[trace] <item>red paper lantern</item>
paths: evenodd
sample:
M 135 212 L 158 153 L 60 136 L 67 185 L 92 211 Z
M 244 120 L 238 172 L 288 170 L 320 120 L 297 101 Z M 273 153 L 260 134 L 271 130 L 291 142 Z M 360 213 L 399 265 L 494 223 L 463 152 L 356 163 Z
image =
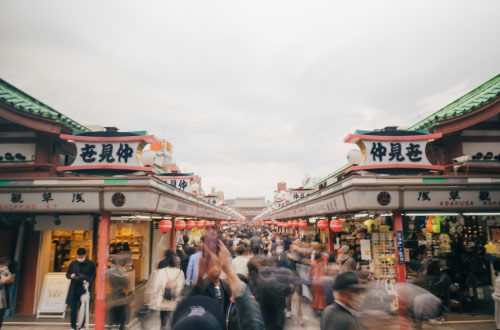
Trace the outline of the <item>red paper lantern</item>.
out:
M 203 220 L 198 221 L 196 222 L 196 226 L 198 229 L 202 229 L 205 225 L 205 224 Z
M 175 229 L 180 231 L 185 229 L 186 228 L 186 224 L 184 220 L 178 220 L 177 222 L 176 220 L 174 227 L 175 225 Z
M 172 228 L 172 222 L 169 220 L 161 220 L 158 225 L 158 229 L 162 232 L 164 233 L 169 232 Z
M 327 221 L 323 220 L 319 220 L 317 224 L 319 229 L 322 230 L 324 230 L 328 228 L 328 224 Z
M 298 228 L 299 226 L 299 222 L 296 220 L 294 220 L 293 219 L 292 224 L 294 228 Z
M 282 228 L 288 228 L 289 226 L 290 225 L 286 222 L 282 222 Z
M 196 222 L 193 220 L 188 220 L 186 225 L 188 229 L 192 229 L 196 226 Z
M 302 228 L 306 228 L 307 226 L 307 221 L 305 220 L 300 220 L 298 224 L 298 227 Z
M 330 229 L 334 232 L 341 232 L 343 229 L 343 225 L 342 221 L 337 219 L 332 219 L 330 223 Z
M 228 221 L 220 221 L 219 224 L 220 226 L 224 226 L 228 225 Z
M 215 221 L 209 221 L 210 225 L 210 227 L 214 227 L 215 225 Z

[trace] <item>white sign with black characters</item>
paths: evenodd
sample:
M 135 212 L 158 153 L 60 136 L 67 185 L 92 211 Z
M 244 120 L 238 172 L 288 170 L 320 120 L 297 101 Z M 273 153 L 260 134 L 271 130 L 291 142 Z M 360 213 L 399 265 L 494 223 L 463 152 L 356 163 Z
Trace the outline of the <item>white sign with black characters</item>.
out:
M 67 192 L 60 192 L 44 191 L 36 192 L 15 191 L 7 193 L 0 193 L 0 212 L 22 212 L 45 211 L 95 211 L 99 210 L 99 197 L 98 192 L 79 191 Z
M 404 207 L 407 209 L 448 209 L 491 209 L 500 207 L 500 190 L 482 189 L 484 190 L 465 190 L 457 188 L 458 189 L 440 190 L 434 190 L 424 189 L 404 192 Z
M 344 194 L 347 209 L 395 209 L 399 207 L 399 195 L 398 191 L 351 191 Z
M 144 191 L 135 191 L 137 192 L 125 191 L 121 192 L 121 191 L 114 192 L 110 191 L 106 191 L 104 194 L 104 207 L 106 210 L 121 211 L 139 210 L 146 211 L 155 211 L 158 203 L 159 195 L 155 193 Z
M 500 142 L 464 142 L 462 145 L 462 151 L 464 155 L 468 155 L 472 161 L 491 161 L 500 162 Z
M 425 150 L 428 140 L 402 141 L 369 141 L 363 140 L 366 150 L 366 157 L 362 165 L 398 164 L 430 165 L 431 165 L 426 156 Z
M 34 163 L 36 155 L 36 143 L 0 143 L 0 165 L 27 164 Z
M 77 149 L 77 154 L 75 160 L 70 166 L 101 165 L 121 165 L 142 167 L 143 165 L 139 161 L 137 155 L 137 150 L 139 146 L 139 142 L 135 141 L 127 142 L 100 142 L 74 141 Z

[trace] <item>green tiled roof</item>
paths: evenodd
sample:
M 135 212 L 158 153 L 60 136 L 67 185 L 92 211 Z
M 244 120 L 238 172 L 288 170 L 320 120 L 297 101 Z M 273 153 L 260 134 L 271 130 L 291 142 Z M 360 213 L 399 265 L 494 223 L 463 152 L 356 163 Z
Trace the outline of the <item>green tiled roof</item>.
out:
M 0 102 L 8 105 L 21 111 L 44 118 L 51 119 L 73 130 L 85 131 L 89 131 L 87 128 L 64 115 L 34 98 L 28 95 L 22 91 L 11 85 L 2 79 L 0 79 Z
M 407 129 L 411 131 L 430 129 L 435 126 L 441 121 L 452 119 L 473 111 L 493 101 L 500 97 L 500 74 L 499 74 L 460 98 L 417 123 Z M 352 165 L 347 164 L 315 183 L 317 184 L 321 184 L 332 178 L 344 173 L 345 170 Z
M 441 121 L 452 119 L 473 111 L 491 102 L 500 97 L 500 74 L 463 96 L 419 122 L 407 129 L 410 130 L 429 129 L 437 125 Z

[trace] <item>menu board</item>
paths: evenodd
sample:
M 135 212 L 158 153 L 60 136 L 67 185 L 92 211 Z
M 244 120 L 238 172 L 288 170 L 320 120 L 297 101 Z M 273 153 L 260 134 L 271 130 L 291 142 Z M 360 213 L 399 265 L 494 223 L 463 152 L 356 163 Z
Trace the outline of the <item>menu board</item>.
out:
M 70 280 L 66 278 L 66 273 L 47 273 L 45 276 L 43 287 L 38 305 L 37 318 L 54 318 L 59 317 L 64 318 L 66 309 L 66 299 L 70 284 Z

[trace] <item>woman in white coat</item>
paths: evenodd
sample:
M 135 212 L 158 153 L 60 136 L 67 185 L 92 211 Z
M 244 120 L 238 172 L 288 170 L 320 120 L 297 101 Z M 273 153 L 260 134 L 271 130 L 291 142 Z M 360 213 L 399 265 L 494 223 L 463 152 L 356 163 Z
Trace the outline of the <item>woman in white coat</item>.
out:
M 181 299 L 185 281 L 185 277 L 183 272 L 180 268 L 180 260 L 176 255 L 166 261 L 166 267 L 157 270 L 154 275 L 152 286 L 149 291 L 150 297 L 150 302 L 149 306 L 152 310 L 156 310 L 160 311 L 161 325 L 162 330 L 167 329 L 167 322 L 171 313 L 175 308 L 177 304 Z M 165 288 L 168 288 L 168 292 L 166 295 Z

